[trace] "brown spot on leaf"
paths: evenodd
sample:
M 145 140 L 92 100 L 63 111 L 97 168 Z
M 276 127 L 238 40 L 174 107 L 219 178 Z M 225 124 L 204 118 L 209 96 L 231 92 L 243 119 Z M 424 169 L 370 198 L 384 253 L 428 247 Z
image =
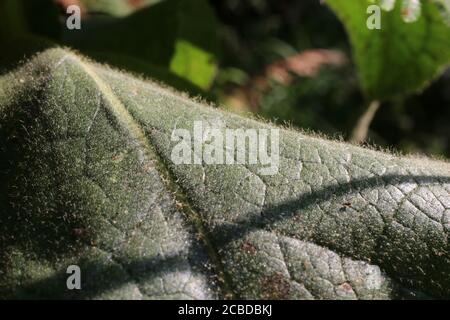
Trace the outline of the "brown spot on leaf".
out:
M 175 201 L 175 203 L 177 210 L 181 211 L 182 209 L 183 211 L 184 205 L 183 203 L 179 201 Z
M 72 231 L 72 235 L 76 238 L 80 239 L 85 237 L 86 235 L 86 230 L 83 228 L 73 228 Z
M 344 211 L 348 208 L 351 208 L 352 206 L 351 202 L 345 202 L 341 205 L 343 206 L 338 210 L 343 211 Z
M 349 292 L 353 291 L 353 289 L 350 283 L 346 282 L 343 283 L 339 286 L 345 291 Z
M 145 3 L 141 0 L 129 0 L 127 1 L 130 6 L 136 8 L 141 8 L 144 4 Z
M 149 161 L 147 162 L 143 165 L 143 169 L 145 173 L 150 173 L 151 171 L 154 167 L 154 166 L 153 162 Z
M 116 162 L 121 160 L 123 158 L 122 155 L 118 154 L 120 155 L 114 155 L 111 159 Z
M 255 254 L 257 250 L 255 246 L 251 243 L 247 241 L 242 244 L 242 250 L 246 253 L 252 255 L 254 255 Z
M 262 299 L 270 299 L 281 300 L 289 298 L 290 288 L 290 284 L 288 280 L 282 275 L 278 273 L 268 276 L 263 278 L 261 282 L 262 294 Z

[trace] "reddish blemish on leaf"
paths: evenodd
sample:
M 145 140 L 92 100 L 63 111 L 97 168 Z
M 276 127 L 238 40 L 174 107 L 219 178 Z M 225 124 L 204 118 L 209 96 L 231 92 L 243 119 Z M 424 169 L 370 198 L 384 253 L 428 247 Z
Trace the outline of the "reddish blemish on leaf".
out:
M 288 280 L 281 274 L 278 273 L 273 275 L 263 278 L 261 282 L 262 294 L 262 299 L 274 299 L 278 300 L 285 299 L 289 298 L 290 284 Z
M 141 0 L 129 0 L 127 1 L 130 6 L 135 8 L 139 8 L 143 6 L 144 4 L 145 3 Z
M 351 285 L 352 284 L 347 283 L 349 282 L 345 282 L 341 284 L 340 287 L 344 290 L 348 292 L 354 291 L 353 290 L 353 289 Z
M 245 253 L 253 255 L 255 254 L 257 250 L 255 246 L 249 242 L 244 242 L 242 246 L 242 249 Z

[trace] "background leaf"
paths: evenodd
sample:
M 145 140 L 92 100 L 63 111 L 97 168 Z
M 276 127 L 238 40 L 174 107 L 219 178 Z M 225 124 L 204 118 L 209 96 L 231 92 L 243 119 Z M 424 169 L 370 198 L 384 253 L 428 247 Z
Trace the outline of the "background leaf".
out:
M 176 37 L 176 31 L 177 19 L 175 13 L 177 1 L 165 1 L 145 9 L 139 11 L 125 18 L 105 18 L 101 24 L 91 24 L 86 20 L 80 32 L 66 32 L 66 43 L 85 52 L 108 52 L 130 56 L 155 65 L 167 66 L 169 63 L 174 51 L 174 45 Z
M 198 86 L 205 89 L 210 87 L 215 76 L 219 51 L 219 44 L 217 32 L 218 28 L 214 13 L 207 1 L 201 0 L 196 0 L 186 1 L 180 1 L 178 8 L 178 31 L 175 48 L 175 52 L 171 60 L 170 69 L 177 74 L 189 80 Z
M 66 32 L 66 43 L 90 55 L 100 51 L 104 57 L 106 52 L 110 52 L 138 59 L 147 64 L 167 67 L 175 74 L 191 82 L 198 87 L 205 89 L 209 87 L 215 75 L 218 42 L 214 15 L 206 0 L 166 0 L 136 12 L 124 18 L 115 18 L 105 19 L 101 25 L 91 25 L 87 22 L 81 32 L 76 33 Z M 147 72 L 145 67 L 141 72 Z M 120 67 L 127 67 L 123 65 L 116 65 Z
M 384 99 L 399 94 L 406 94 L 421 89 L 442 71 L 443 66 L 450 62 L 450 27 L 446 25 L 437 7 L 430 1 L 422 1 L 422 13 L 418 20 L 412 23 L 404 23 L 401 14 L 401 1 L 397 1 L 393 10 L 388 12 L 383 11 L 381 20 L 382 26 L 381 30 L 369 30 L 366 26 L 367 15 L 366 10 L 373 1 L 363 0 L 356 1 L 336 0 L 327 0 L 328 5 L 334 10 L 344 24 L 350 37 L 353 49 L 353 55 L 360 74 L 362 88 L 371 99 Z

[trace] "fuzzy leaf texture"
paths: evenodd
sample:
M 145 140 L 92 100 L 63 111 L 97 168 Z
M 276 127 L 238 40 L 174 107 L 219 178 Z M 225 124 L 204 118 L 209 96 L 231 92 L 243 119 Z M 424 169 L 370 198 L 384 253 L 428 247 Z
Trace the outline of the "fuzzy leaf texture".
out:
M 353 57 L 358 68 L 362 87 L 369 99 L 387 99 L 399 94 L 408 94 L 423 89 L 437 76 L 450 61 L 450 26 L 446 22 L 445 17 L 439 9 L 440 1 L 420 1 L 419 7 L 416 0 L 412 1 L 336 0 L 327 0 L 326 2 L 342 21 L 348 33 L 352 45 Z M 381 10 L 381 29 L 370 30 L 366 24 L 370 14 L 366 13 L 369 6 L 378 3 L 386 10 Z
M 307 135 L 280 127 L 280 168 L 276 175 L 259 175 L 259 165 L 174 165 L 171 160 L 173 128 L 191 129 L 194 121 L 223 122 L 227 128 L 274 128 L 268 124 L 209 107 L 154 84 L 94 63 L 63 49 L 50 49 L 33 58 L 19 69 L 0 78 L 0 213 L 0 298 L 127 299 L 391 299 L 424 297 L 450 298 L 450 263 L 449 242 L 450 220 L 450 164 L 441 161 L 393 155 Z M 66 290 L 66 267 L 79 264 L 82 272 L 82 290 Z

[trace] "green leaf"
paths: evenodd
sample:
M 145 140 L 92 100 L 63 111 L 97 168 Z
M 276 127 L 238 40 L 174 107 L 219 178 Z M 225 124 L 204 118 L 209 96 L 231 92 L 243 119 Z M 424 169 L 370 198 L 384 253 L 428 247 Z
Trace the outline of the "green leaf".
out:
M 170 68 L 174 73 L 186 79 L 189 79 L 192 83 L 197 85 L 202 88 L 209 88 L 216 73 L 216 67 L 213 56 L 200 48 L 193 46 L 191 43 L 180 40 L 176 44 L 176 52 L 171 61 Z
M 371 30 L 367 28 L 366 23 L 369 16 L 366 12 L 369 5 L 373 4 L 373 1 L 367 0 L 349 1 L 345 0 L 327 0 L 328 5 L 335 11 L 347 29 L 352 45 L 354 59 L 359 70 L 362 88 L 370 99 L 386 99 L 398 94 L 407 94 L 424 88 L 435 76 L 439 75 L 445 65 L 450 62 L 450 27 L 446 25 L 437 6 L 430 1 L 422 1 L 422 7 L 420 16 L 417 21 L 409 23 L 403 21 L 401 11 L 402 1 L 396 1 L 393 10 L 381 12 L 381 30 Z
M 171 60 L 170 69 L 180 76 L 191 81 L 191 82 L 204 89 L 209 88 L 216 74 L 218 49 L 219 45 L 217 36 L 218 28 L 214 13 L 207 1 L 201 0 L 191 0 L 189 1 L 181 1 L 178 8 L 179 22 L 178 31 L 174 54 Z
M 448 0 L 434 0 L 434 1 L 440 10 L 443 17 L 447 24 L 450 25 L 450 1 Z
M 208 107 L 148 82 L 94 63 L 65 50 L 51 49 L 34 58 L 17 71 L 0 77 L 0 272 L 0 298 L 178 298 L 271 298 L 362 299 L 420 297 L 450 298 L 450 261 L 449 242 L 450 220 L 450 164 L 440 161 L 397 156 L 310 136 Z M 276 175 L 261 175 L 261 165 L 187 165 L 175 165 L 170 158 L 175 142 L 171 140 L 174 128 L 192 130 L 194 121 L 224 124 L 220 129 L 279 129 L 279 169 Z M 82 272 L 82 290 L 66 290 L 67 266 L 80 265 Z

